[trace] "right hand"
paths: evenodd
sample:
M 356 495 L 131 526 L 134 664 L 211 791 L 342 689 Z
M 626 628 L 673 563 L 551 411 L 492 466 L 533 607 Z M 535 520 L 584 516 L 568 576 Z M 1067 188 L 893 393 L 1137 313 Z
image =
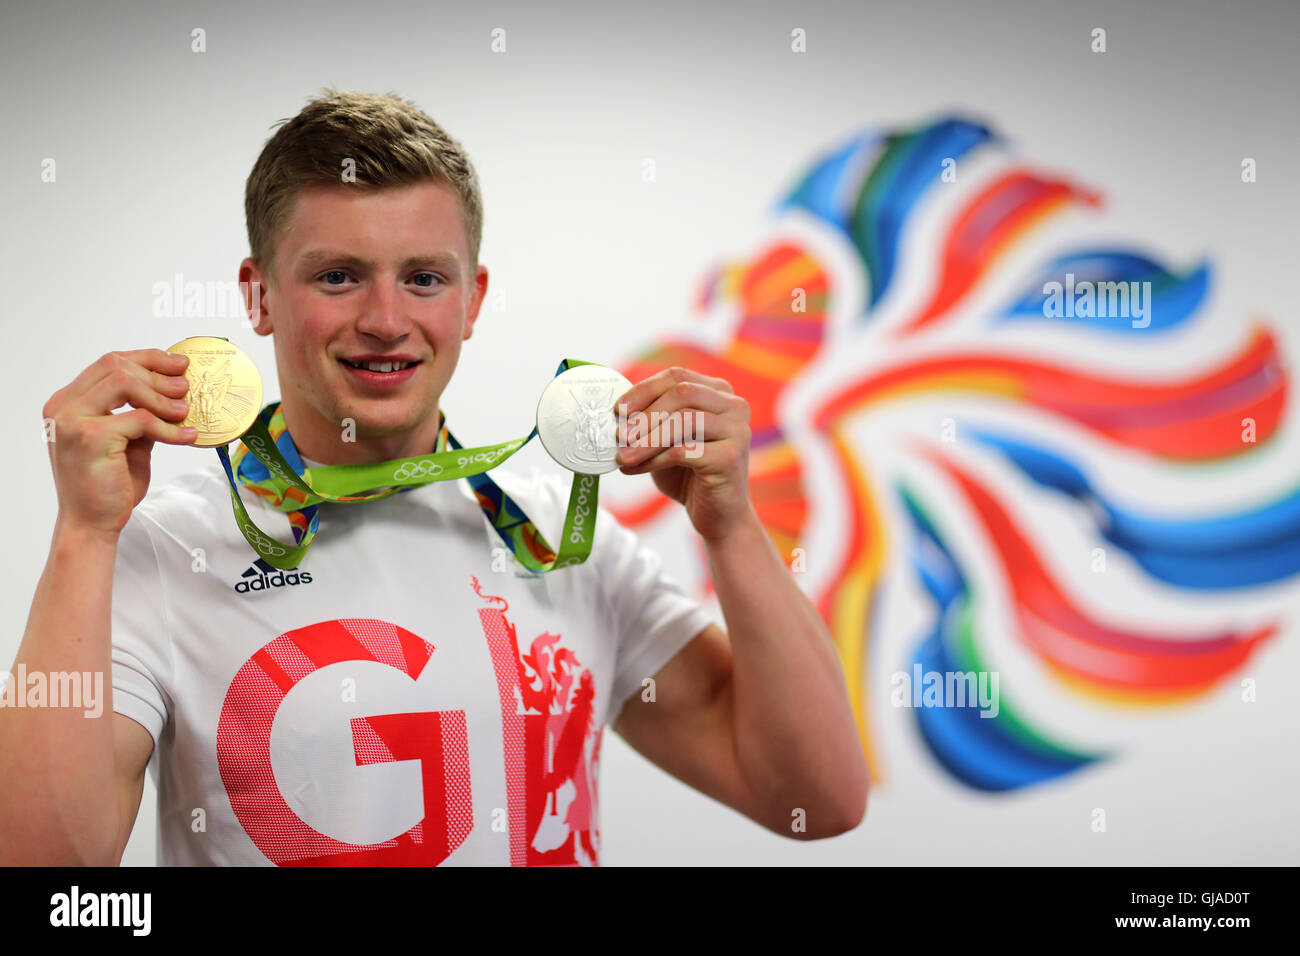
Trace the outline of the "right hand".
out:
M 155 348 L 105 354 L 49 399 L 41 414 L 55 424 L 49 450 L 58 499 L 58 521 L 65 526 L 117 536 L 149 488 L 151 450 L 156 441 L 180 445 L 192 444 L 197 436 L 196 428 L 179 426 L 187 413 L 188 380 L 183 375 L 190 358 Z M 113 410 L 129 403 L 131 410 L 115 415 Z

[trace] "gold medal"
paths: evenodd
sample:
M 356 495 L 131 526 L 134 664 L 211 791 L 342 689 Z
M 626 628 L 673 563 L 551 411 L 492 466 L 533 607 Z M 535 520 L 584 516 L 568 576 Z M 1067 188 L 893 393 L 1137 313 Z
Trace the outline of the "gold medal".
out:
M 207 448 L 225 445 L 241 437 L 255 421 L 262 404 L 262 382 L 255 364 L 241 349 L 223 338 L 198 336 L 185 339 L 169 348 L 169 352 L 188 355 L 191 359 L 184 373 L 190 384 L 188 396 L 190 410 L 181 425 L 196 427 L 198 434 L 193 446 Z

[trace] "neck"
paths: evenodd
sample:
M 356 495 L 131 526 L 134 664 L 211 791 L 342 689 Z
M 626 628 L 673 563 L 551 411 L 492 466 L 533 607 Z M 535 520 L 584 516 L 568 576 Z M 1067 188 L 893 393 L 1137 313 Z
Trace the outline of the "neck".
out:
M 300 456 L 325 465 L 367 464 L 431 453 L 436 445 L 440 422 L 439 406 L 435 404 L 430 413 L 416 428 L 399 433 L 380 435 L 351 434 L 339 425 L 318 421 L 291 402 L 283 401 L 281 407 L 286 427 Z

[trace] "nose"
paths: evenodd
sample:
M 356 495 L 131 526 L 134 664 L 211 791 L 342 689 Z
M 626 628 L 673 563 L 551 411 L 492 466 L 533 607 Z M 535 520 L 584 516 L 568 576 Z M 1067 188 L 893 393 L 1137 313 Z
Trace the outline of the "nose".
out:
M 385 277 L 373 283 L 362 303 L 362 313 L 356 323 L 357 331 L 385 341 L 393 341 L 403 338 L 410 330 L 412 323 L 405 313 L 405 307 L 395 278 Z

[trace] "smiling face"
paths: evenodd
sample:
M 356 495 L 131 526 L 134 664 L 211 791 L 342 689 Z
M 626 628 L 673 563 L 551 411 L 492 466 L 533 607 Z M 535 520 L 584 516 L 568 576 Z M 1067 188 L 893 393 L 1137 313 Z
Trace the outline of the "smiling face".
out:
M 368 190 L 346 185 L 313 186 L 299 191 L 275 248 L 274 283 L 252 258 L 241 263 L 240 283 L 259 282 L 262 297 L 256 333 L 273 334 L 285 421 L 299 452 L 306 458 L 330 464 L 385 460 L 432 452 L 438 431 L 438 402 L 455 369 L 463 341 L 469 338 L 487 288 L 488 270 L 481 264 L 471 273 L 467 238 L 455 192 L 448 185 L 431 180 L 408 186 Z M 355 441 L 344 441 L 346 418 L 355 422 Z

